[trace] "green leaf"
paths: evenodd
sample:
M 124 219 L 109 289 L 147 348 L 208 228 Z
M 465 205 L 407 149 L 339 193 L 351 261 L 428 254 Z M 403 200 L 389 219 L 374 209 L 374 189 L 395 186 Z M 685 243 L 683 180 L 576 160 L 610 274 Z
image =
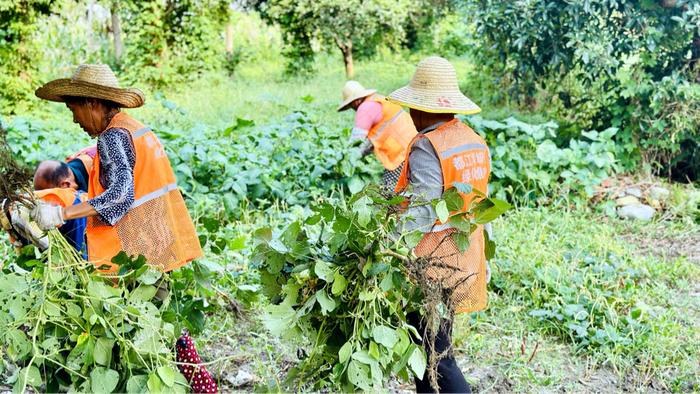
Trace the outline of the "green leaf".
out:
M 348 188 L 351 194 L 356 194 L 360 192 L 364 188 L 365 184 L 358 176 L 353 176 L 348 183 Z
M 135 375 L 131 376 L 127 382 L 126 389 L 128 394 L 138 394 L 146 392 L 148 389 L 147 383 L 149 378 L 148 375 Z
M 485 245 L 485 252 L 486 260 L 491 260 L 495 256 L 496 248 L 496 244 L 490 237 L 487 231 L 484 231 Z
M 464 201 L 462 196 L 456 188 L 450 188 L 443 194 L 442 199 L 445 200 L 448 211 L 453 212 L 461 211 L 464 206 Z
M 347 281 L 343 275 L 339 272 L 335 272 L 332 288 L 332 294 L 334 295 L 338 295 L 340 294 L 346 289 L 347 285 Z
M 335 300 L 329 297 L 324 288 L 316 293 L 316 297 L 318 302 L 321 307 L 322 314 L 327 316 L 327 313 L 331 312 L 336 308 L 336 304 Z
M 352 359 L 368 365 L 372 363 L 376 362 L 376 359 L 371 356 L 369 352 L 365 350 L 364 350 L 353 352 Z
M 162 382 L 161 380 L 155 372 L 153 372 L 149 375 L 147 383 L 148 391 L 151 393 L 160 393 L 164 391 L 162 387 Z
M 374 340 L 388 349 L 392 349 L 398 340 L 398 337 L 395 330 L 389 327 L 383 325 L 379 326 L 373 328 L 372 333 Z
M 59 306 L 52 302 L 48 301 L 47 300 L 44 304 L 44 312 L 49 316 L 54 316 L 52 317 L 60 316 L 61 314 L 61 310 Z
M 423 239 L 424 235 L 420 230 L 415 230 L 405 235 L 404 236 L 404 240 L 406 244 L 407 247 L 411 249 L 415 248 L 422 239 Z
M 105 337 L 101 337 L 96 340 L 93 354 L 95 362 L 103 366 L 109 366 L 111 362 L 112 356 L 112 351 L 114 343 L 114 340 Z
M 229 241 L 228 244 L 228 248 L 231 250 L 241 250 L 245 249 L 246 245 L 247 237 L 243 235 Z
M 408 364 L 414 373 L 416 377 L 422 379 L 424 376 L 427 364 L 426 361 L 426 356 L 422 348 L 417 346 L 413 345 L 413 350 L 408 360 Z
M 356 387 L 358 387 L 363 390 L 367 391 L 371 388 L 369 384 L 370 376 L 369 367 L 355 360 L 351 360 L 349 365 L 347 373 L 348 381 Z
M 116 370 L 109 369 L 102 367 L 95 367 L 90 374 L 91 388 L 94 393 L 109 393 L 113 392 L 117 385 L 119 381 L 119 374 Z
M 131 292 L 128 298 L 128 302 L 132 304 L 139 304 L 145 302 L 150 302 L 156 294 L 157 290 L 156 286 L 145 285 L 141 285 Z
M 465 252 L 469 249 L 470 245 L 470 234 L 468 233 L 460 232 L 456 232 L 452 234 L 453 239 L 459 251 L 463 253 Z
M 164 384 L 168 387 L 172 387 L 175 381 L 175 372 L 171 367 L 167 366 L 161 366 L 157 368 L 157 373 L 160 378 Z
M 321 279 L 329 283 L 333 282 L 334 278 L 334 271 L 330 264 L 322 260 L 317 260 L 315 264 L 314 271 L 317 276 Z
M 28 368 L 23 368 L 20 372 L 19 382 L 24 382 L 30 386 L 37 387 L 42 384 L 42 380 L 41 375 L 39 370 L 36 366 L 32 365 L 32 366 Z
M 87 287 L 88 293 L 91 297 L 99 299 L 106 299 L 120 297 L 121 295 L 121 290 L 108 286 L 102 282 L 98 279 L 94 279 L 89 282 Z
M 440 222 L 445 223 L 448 221 L 449 217 L 449 211 L 447 207 L 447 203 L 443 200 L 442 200 L 437 203 L 435 207 L 435 211 L 437 215 Z
M 352 353 L 352 342 L 348 341 L 341 347 L 338 353 L 340 363 L 344 363 L 348 360 L 349 360 Z
M 492 221 L 513 207 L 510 204 L 503 200 L 492 198 L 488 198 L 479 202 L 474 209 L 476 223 L 481 224 L 485 224 Z
M 371 220 L 372 211 L 370 207 L 371 201 L 369 197 L 365 196 L 356 201 L 353 205 L 353 210 L 357 215 L 358 222 L 361 227 L 366 227 Z
M 143 284 L 146 285 L 152 285 L 156 283 L 162 276 L 162 272 L 159 271 L 151 268 L 149 268 L 142 274 L 138 277 L 138 281 Z

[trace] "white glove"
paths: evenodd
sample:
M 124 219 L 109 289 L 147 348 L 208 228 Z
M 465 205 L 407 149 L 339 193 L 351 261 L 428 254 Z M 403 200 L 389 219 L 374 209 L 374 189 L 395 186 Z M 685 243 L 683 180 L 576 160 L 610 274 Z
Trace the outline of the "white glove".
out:
M 62 225 L 66 222 L 63 218 L 63 207 L 42 202 L 38 202 L 31 214 L 33 219 L 42 230 L 50 230 Z
M 10 214 L 12 225 L 12 229 L 16 234 L 39 247 L 42 251 L 48 248 L 48 239 L 44 232 L 31 219 L 31 212 L 26 208 L 18 204 L 14 204 L 10 209 Z M 15 240 L 17 243 L 15 246 L 20 247 L 22 245 L 19 239 Z

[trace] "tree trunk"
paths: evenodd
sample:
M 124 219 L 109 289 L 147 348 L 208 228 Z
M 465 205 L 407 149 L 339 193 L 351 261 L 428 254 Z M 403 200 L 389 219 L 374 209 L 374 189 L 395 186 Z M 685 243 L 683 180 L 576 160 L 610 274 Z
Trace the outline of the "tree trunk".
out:
M 352 50 L 352 42 L 350 42 L 340 47 L 342 53 L 345 66 L 346 75 L 347 79 L 352 79 L 354 76 L 354 70 Z
M 119 16 L 118 11 L 118 1 L 113 1 L 111 9 L 111 29 L 113 34 L 114 44 L 114 51 L 115 59 L 117 64 L 121 64 L 122 57 L 124 52 L 124 45 L 122 39 L 122 33 L 121 29 Z
M 230 22 L 226 25 L 225 38 L 225 49 L 227 54 L 232 54 L 233 52 L 233 42 L 234 28 L 233 24 Z

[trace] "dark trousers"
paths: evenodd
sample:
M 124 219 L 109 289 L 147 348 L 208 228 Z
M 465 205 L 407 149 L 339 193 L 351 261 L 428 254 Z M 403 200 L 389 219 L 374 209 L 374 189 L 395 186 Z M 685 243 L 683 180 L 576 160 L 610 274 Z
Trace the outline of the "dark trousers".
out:
M 466 381 L 454 357 L 451 354 L 439 360 L 437 369 L 438 375 L 438 388 L 432 386 L 429 378 L 426 373 L 423 379 L 415 379 L 417 393 L 471 393 L 471 389 L 469 385 Z M 452 321 L 443 321 L 437 336 L 436 335 L 435 351 L 439 354 L 450 348 L 451 344 L 452 326 Z M 425 330 L 425 325 L 420 315 L 416 312 L 412 312 L 407 315 L 408 323 L 414 326 L 423 337 Z M 431 349 L 424 345 L 429 360 L 431 356 Z

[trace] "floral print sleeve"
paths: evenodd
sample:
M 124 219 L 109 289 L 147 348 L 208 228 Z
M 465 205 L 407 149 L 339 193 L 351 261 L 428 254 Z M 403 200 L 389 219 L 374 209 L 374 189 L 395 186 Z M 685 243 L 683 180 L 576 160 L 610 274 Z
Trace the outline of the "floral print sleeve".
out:
M 134 181 L 135 151 L 131 137 L 127 130 L 119 128 L 110 128 L 99 136 L 97 142 L 100 170 L 100 177 L 99 181 L 106 191 L 87 202 L 96 210 L 103 221 L 113 226 L 126 214 L 134 202 Z

